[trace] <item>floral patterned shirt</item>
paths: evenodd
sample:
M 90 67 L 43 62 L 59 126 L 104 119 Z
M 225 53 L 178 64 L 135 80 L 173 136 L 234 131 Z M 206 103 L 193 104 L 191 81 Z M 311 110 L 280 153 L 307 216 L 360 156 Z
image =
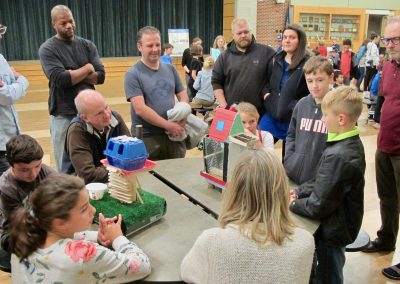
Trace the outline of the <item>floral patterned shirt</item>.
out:
M 112 244 L 114 251 L 100 245 L 86 238 L 76 239 L 61 239 L 49 247 L 44 249 L 39 249 L 21 263 L 20 271 L 24 271 L 24 283 L 55 283 L 59 284 L 76 283 L 120 283 L 133 281 L 147 276 L 151 270 L 149 259 L 137 245 L 131 242 L 125 236 L 120 236 L 114 240 Z

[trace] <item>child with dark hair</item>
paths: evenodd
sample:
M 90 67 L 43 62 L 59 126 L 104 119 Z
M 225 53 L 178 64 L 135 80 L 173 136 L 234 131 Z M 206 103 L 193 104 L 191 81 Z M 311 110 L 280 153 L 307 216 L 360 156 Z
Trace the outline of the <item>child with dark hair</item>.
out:
M 356 62 L 356 54 L 353 52 L 351 50 L 352 43 L 350 39 L 347 39 L 343 40 L 343 50 L 338 53 L 338 60 L 335 64 L 335 69 L 339 69 L 342 73 L 344 77 L 344 85 L 350 85 L 351 80 L 354 86 L 356 84 L 356 80 L 358 77 L 358 66 Z
M 164 43 L 162 49 L 163 47 L 163 54 L 160 59 L 162 63 L 163 62 L 169 64 L 173 64 L 173 62 L 171 56 L 171 55 L 173 51 L 173 45 L 169 43 Z
M 197 77 L 198 72 L 202 71 L 203 63 L 201 59 L 203 53 L 203 49 L 201 45 L 192 45 L 190 48 L 190 53 L 192 57 L 192 59 L 190 69 L 190 77 L 188 85 L 190 89 L 190 97 L 191 101 L 196 95 L 197 91 L 193 86 L 194 83 Z
M 130 282 L 144 277 L 149 274 L 151 269 L 148 257 L 133 243 L 123 236 L 121 229 L 121 216 L 106 219 L 101 213 L 99 217 L 99 227 L 98 232 L 85 232 L 92 224 L 95 209 L 89 202 L 89 196 L 84 183 L 79 177 L 64 175 L 57 175 L 48 178 L 40 184 L 31 196 L 27 208 L 21 208 L 16 211 L 10 225 L 10 244 L 12 252 L 20 259 L 20 271 L 24 271 L 24 283 L 38 283 L 44 280 L 48 283 L 102 283 L 108 281 L 115 283 Z M 105 247 L 93 242 L 96 240 Z M 114 250 L 107 248 L 111 244 Z
M 12 137 L 6 144 L 6 157 L 10 167 L 0 178 L 0 241 L 1 247 L 5 252 L 9 253 L 9 223 L 13 216 L 13 212 L 17 209 L 25 205 L 28 196 L 41 182 L 45 178 L 56 173 L 52 168 L 42 163 L 43 151 L 39 143 L 34 138 L 23 134 Z
M 344 85 L 344 78 L 343 73 L 339 70 L 334 70 L 334 75 L 333 79 L 334 81 L 333 88 L 336 88 Z
M 285 170 L 289 178 L 297 184 L 300 184 L 311 179 L 315 176 L 317 165 L 322 153 L 326 146 L 327 131 L 325 126 L 321 119 L 322 118 L 321 103 L 324 97 L 328 92 L 333 79 L 333 68 L 331 63 L 326 57 L 318 56 L 312 56 L 305 64 L 303 69 L 308 88 L 310 94 L 299 101 L 294 108 L 287 135 L 284 163 Z

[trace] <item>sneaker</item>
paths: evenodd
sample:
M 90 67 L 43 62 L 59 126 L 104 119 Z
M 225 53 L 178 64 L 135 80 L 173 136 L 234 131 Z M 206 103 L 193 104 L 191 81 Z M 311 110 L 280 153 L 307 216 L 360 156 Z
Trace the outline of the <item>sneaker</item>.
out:
M 400 280 L 400 263 L 397 264 L 392 266 L 384 269 L 382 270 L 382 274 L 387 277 L 394 280 Z
M 371 105 L 371 100 L 368 98 L 363 97 L 365 98 L 361 101 L 365 104 L 370 105 Z

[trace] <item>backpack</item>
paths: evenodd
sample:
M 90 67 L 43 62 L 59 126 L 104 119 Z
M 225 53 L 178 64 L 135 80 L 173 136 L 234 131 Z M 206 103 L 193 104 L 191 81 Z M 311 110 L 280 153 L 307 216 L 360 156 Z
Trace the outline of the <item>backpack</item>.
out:
M 367 50 L 366 46 L 361 46 L 356 55 L 357 56 L 354 56 L 353 60 L 353 64 L 354 66 L 358 66 L 359 63 L 360 65 L 360 61 L 361 59 L 364 55 Z
M 365 54 L 367 50 L 366 46 L 361 46 L 359 50 L 356 55 L 355 62 L 353 62 L 357 64 L 355 65 L 358 65 L 361 59 Z

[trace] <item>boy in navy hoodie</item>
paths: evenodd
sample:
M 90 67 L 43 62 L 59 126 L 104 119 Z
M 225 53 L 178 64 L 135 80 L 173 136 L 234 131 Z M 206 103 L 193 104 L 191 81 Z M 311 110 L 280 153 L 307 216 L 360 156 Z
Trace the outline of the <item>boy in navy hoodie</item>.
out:
M 355 126 L 363 108 L 362 99 L 355 88 L 343 86 L 328 93 L 324 98 L 321 105 L 323 114 L 323 121 L 328 131 L 327 146 L 322 155 L 317 167 L 317 171 L 314 179 L 302 184 L 291 192 L 290 199 L 290 208 L 294 213 L 320 221 L 320 225 L 314 235 L 316 246 L 316 259 L 311 277 L 310 283 L 343 283 L 343 267 L 345 263 L 345 247 L 356 239 L 362 223 L 363 213 L 365 159 L 364 148 L 359 136 L 360 130 Z
M 303 69 L 310 94 L 299 101 L 294 109 L 287 134 L 285 154 L 284 165 L 288 177 L 298 185 L 314 177 L 316 172 L 316 167 L 324 149 L 325 149 L 327 133 L 325 126 L 321 119 L 322 117 L 321 104 L 322 100 L 329 90 L 330 85 L 333 81 L 334 70 L 331 63 L 326 57 L 318 56 L 312 56 L 305 64 Z

